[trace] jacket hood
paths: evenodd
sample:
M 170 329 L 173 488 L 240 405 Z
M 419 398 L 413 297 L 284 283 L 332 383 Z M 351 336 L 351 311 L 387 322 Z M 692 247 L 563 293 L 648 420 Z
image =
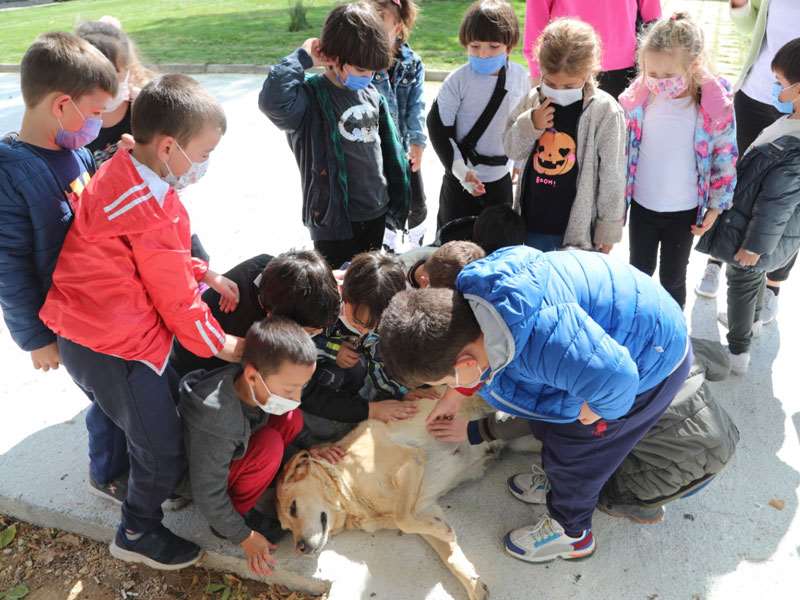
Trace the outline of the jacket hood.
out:
M 242 372 L 241 365 L 229 365 L 213 371 L 194 371 L 186 375 L 181 381 L 179 391 L 179 411 L 184 421 L 193 428 L 227 439 L 239 440 L 248 436 L 249 426 L 242 404 L 234 387 L 234 380 Z

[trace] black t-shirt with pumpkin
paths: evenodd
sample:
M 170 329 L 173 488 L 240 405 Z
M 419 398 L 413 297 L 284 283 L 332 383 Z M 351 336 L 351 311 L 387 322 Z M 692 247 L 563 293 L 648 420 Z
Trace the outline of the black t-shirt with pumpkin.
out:
M 553 128 L 546 130 L 537 141 L 529 159 L 532 163 L 524 170 L 528 179 L 525 183 L 522 201 L 528 231 L 542 234 L 563 235 L 567 226 L 576 193 L 578 169 L 577 158 L 577 131 L 579 119 L 583 108 L 583 101 L 579 100 L 567 106 L 551 105 L 555 107 Z

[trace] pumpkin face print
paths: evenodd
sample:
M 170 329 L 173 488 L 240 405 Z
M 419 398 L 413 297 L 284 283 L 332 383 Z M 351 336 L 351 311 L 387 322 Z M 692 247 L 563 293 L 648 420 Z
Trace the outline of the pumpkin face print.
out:
M 539 174 L 551 176 L 558 176 L 567 173 L 574 167 L 576 160 L 576 144 L 572 137 L 565 133 L 550 129 L 542 134 L 536 144 L 536 150 L 533 157 L 534 169 Z

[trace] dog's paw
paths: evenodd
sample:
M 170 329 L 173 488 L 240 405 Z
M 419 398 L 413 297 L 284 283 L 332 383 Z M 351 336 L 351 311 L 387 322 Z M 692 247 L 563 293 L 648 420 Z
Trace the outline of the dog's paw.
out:
M 469 600 L 488 600 L 490 597 L 490 593 L 488 588 L 485 583 L 478 578 L 472 581 L 473 585 L 471 592 L 469 594 Z

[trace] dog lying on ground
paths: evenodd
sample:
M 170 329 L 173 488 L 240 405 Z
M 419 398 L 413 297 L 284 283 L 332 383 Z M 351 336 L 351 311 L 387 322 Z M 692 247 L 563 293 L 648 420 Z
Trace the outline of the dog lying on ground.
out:
M 292 532 L 296 548 L 305 554 L 315 554 L 321 551 L 331 536 L 345 529 L 357 529 L 370 532 L 380 529 L 398 529 L 405 533 L 420 535 L 427 541 L 466 590 L 470 600 L 488 599 L 488 590 L 458 545 L 455 533 L 446 521 L 437 499 L 463 482 L 481 477 L 487 462 L 496 455 L 497 446 L 492 444 L 470 445 L 437 442 L 425 429 L 425 419 L 435 405 L 435 400 L 418 400 L 419 410 L 414 418 L 388 423 L 374 420 L 365 421 L 336 444 L 345 451 L 345 457 L 336 465 L 313 458 L 305 451 L 294 456 L 285 467 L 278 484 L 276 497 L 278 514 L 282 527 Z M 479 397 L 463 403 L 462 416 L 478 418 L 489 410 Z

